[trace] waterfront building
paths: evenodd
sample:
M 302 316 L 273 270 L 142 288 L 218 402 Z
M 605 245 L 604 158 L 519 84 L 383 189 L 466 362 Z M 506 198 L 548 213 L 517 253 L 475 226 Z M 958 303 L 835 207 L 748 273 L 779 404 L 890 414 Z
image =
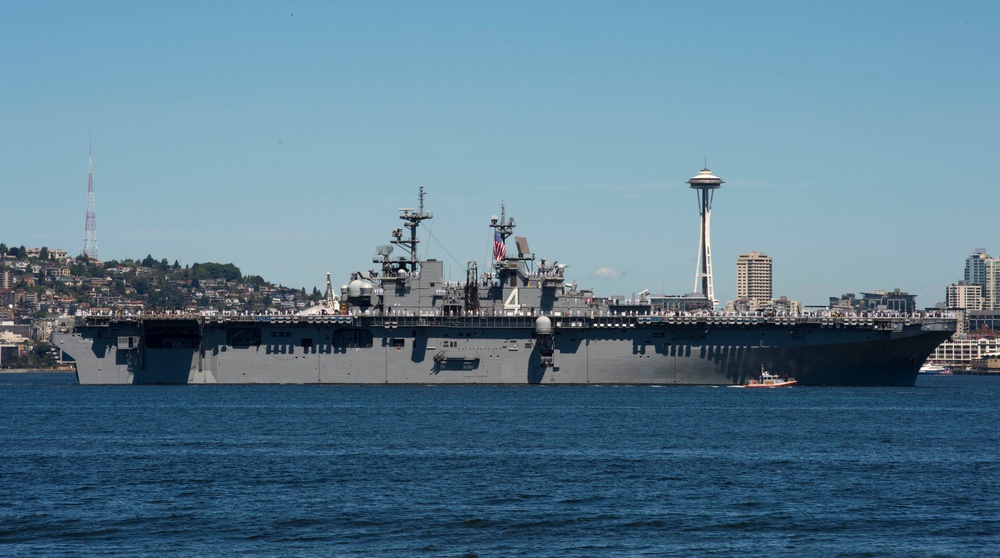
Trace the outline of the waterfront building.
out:
M 653 310 L 659 312 L 691 312 L 705 310 L 711 310 L 713 306 L 711 302 L 705 297 L 696 292 L 685 295 L 652 294 L 647 297 Z
M 772 258 L 762 253 L 751 251 L 747 254 L 740 254 L 737 258 L 737 278 L 736 291 L 738 300 L 747 300 L 761 302 L 773 300 L 772 263 Z
M 964 278 L 969 284 L 984 285 L 986 280 L 986 260 L 990 259 L 984 248 L 977 248 L 973 254 L 966 259 L 965 274 Z
M 981 289 L 981 303 L 978 309 L 989 310 L 1000 310 L 1000 257 L 990 257 L 985 249 L 977 248 L 974 253 L 966 259 L 965 274 L 965 282 L 971 285 L 978 285 Z
M 892 291 L 876 290 L 874 292 L 862 293 L 860 298 L 851 293 L 845 294 L 840 297 L 830 297 L 829 309 L 840 311 L 913 313 L 916 311 L 915 295 L 908 294 L 897 288 Z
M 863 309 L 867 311 L 883 311 L 905 313 L 914 313 L 916 310 L 915 295 L 908 294 L 897 288 L 890 292 L 882 290 L 877 290 L 872 293 L 862 293 Z
M 970 332 L 980 331 L 981 332 L 990 332 L 996 335 L 1000 335 L 1000 310 L 974 310 L 966 312 L 964 320 Z
M 0 365 L 11 364 L 17 361 L 20 356 L 23 356 L 24 349 L 24 345 L 0 342 Z
M 983 298 L 982 309 L 987 310 L 1000 310 L 1000 257 L 984 259 L 985 275 L 983 285 Z
M 802 304 L 798 301 L 788 299 L 786 295 L 778 298 L 766 300 L 738 299 L 734 301 L 727 301 L 726 310 L 729 312 L 757 312 L 772 313 L 778 315 L 800 315 L 802 312 Z
M 947 308 L 952 309 L 975 310 L 982 310 L 983 303 L 982 290 L 981 285 L 973 284 L 966 280 L 962 280 L 957 284 L 948 285 L 946 300 Z
M 796 300 L 790 300 L 784 295 L 772 301 L 773 309 L 776 313 L 790 315 L 800 315 L 802 312 L 802 306 L 800 302 Z
M 986 368 L 986 360 L 1000 358 L 1000 337 L 992 336 L 979 336 L 971 335 L 957 335 L 952 339 L 939 345 L 927 361 L 960 369 L 979 369 Z

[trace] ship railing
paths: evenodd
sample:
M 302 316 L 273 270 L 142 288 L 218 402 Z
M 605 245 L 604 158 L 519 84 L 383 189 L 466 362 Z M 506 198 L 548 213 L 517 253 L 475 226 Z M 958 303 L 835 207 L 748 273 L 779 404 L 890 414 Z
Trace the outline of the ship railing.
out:
M 804 325 L 823 328 L 899 329 L 911 325 L 931 325 L 947 329 L 955 327 L 956 319 L 952 316 L 867 315 L 853 316 L 835 316 L 816 314 L 793 316 L 775 316 L 720 314 L 652 315 L 639 316 L 586 314 L 581 316 L 553 313 L 548 315 L 557 327 L 568 328 L 600 327 L 605 328 L 622 328 L 653 325 L 664 326 L 729 326 L 750 327 L 759 325 L 796 326 Z M 323 325 L 367 325 L 393 327 L 424 326 L 498 328 L 518 328 L 533 327 L 536 316 L 398 316 L 312 315 L 308 316 L 263 314 L 205 316 L 187 313 L 137 313 L 128 315 L 94 314 L 74 317 L 74 325 L 78 327 L 108 327 L 112 324 L 138 324 L 149 321 L 170 321 L 193 320 L 208 324 L 263 324 L 285 325 L 300 324 Z

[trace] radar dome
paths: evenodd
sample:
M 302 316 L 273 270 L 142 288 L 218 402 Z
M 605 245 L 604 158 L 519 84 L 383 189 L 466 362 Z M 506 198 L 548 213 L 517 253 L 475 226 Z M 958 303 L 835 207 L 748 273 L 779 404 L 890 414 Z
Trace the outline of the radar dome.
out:
M 549 317 L 543 316 L 539 316 L 535 321 L 535 328 L 536 334 L 543 335 L 551 335 L 553 331 L 551 321 Z
M 348 287 L 348 296 L 353 298 L 361 296 L 362 292 L 363 281 L 356 279 L 351 281 Z

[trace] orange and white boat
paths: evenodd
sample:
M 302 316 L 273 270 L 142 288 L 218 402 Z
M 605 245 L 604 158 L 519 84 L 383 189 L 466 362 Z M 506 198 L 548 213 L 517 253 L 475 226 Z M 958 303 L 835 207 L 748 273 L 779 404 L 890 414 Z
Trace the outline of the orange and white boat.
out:
M 761 369 L 761 376 L 759 380 L 755 379 L 751 379 L 745 386 L 747 388 L 766 388 L 785 387 L 792 386 L 797 384 L 797 380 L 791 377 L 781 378 L 776 374 L 766 371 L 762 364 Z

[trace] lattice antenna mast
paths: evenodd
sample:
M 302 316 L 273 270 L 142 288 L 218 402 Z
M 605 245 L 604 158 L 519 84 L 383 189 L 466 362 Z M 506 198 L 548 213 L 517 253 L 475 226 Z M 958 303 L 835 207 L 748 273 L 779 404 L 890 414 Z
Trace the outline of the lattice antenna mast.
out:
M 404 239 L 402 230 L 397 228 L 392 233 L 392 244 L 398 245 L 409 253 L 410 257 L 408 262 L 401 259 L 401 264 L 402 268 L 415 272 L 418 268 L 417 245 L 420 241 L 417 237 L 416 230 L 422 221 L 428 219 L 433 219 L 433 214 L 424 212 L 424 203 L 425 191 L 421 184 L 419 191 L 419 206 L 418 210 L 415 214 L 413 208 L 402 208 L 398 209 L 403 213 L 398 217 L 405 221 L 404 226 L 410 230 L 410 239 Z
M 94 197 L 93 176 L 92 151 L 92 140 L 90 144 L 89 160 L 88 189 L 84 244 L 82 254 L 84 258 L 93 259 L 98 259 L 98 249 L 96 223 L 96 213 Z

